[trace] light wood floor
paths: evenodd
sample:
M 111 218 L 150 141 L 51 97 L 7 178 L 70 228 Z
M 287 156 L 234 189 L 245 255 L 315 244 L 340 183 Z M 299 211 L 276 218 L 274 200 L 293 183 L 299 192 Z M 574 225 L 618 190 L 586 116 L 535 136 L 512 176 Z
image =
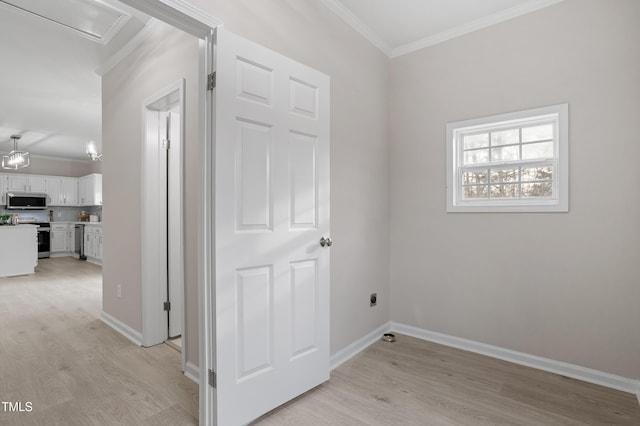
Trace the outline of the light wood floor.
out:
M 101 309 L 101 267 L 69 258 L 41 259 L 35 275 L 0 279 L 0 401 L 31 402 L 34 409 L 29 413 L 7 413 L 0 405 L 0 425 L 197 425 L 198 407 L 198 386 L 182 374 L 180 364 L 180 353 L 164 344 L 144 349 L 136 346 L 99 320 Z
M 393 343 L 379 341 L 332 372 L 330 382 L 319 387 L 258 420 L 255 425 L 534 425 L 640 425 L 640 408 L 636 396 L 595 385 L 397 334 L 397 341 Z
M 136 346 L 101 322 L 101 267 L 70 258 L 42 259 L 35 275 L 0 280 L 0 401 L 32 401 L 32 413 L 6 413 L 0 408 L 0 425 L 196 425 L 198 410 L 198 386 L 180 373 L 180 352 L 166 345 L 144 348 Z M 640 425 L 640 408 L 635 396 L 571 379 L 399 335 L 396 343 L 378 342 L 334 371 L 330 381 L 256 421 L 256 425 L 612 425 Z

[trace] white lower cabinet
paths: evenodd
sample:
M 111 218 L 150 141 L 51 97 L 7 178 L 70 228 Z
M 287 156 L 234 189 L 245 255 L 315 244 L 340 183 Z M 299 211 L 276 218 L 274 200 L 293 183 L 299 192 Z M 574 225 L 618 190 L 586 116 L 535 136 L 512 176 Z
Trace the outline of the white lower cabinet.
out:
M 68 225 L 64 224 L 65 225 L 51 225 L 50 234 L 50 253 L 61 253 L 68 252 Z
M 50 228 L 50 250 L 52 255 L 63 256 L 70 256 L 75 255 L 75 223 L 51 223 Z M 85 225 L 84 232 L 84 253 L 87 258 L 94 263 L 101 264 L 102 258 L 102 229 L 101 225 Z
M 71 224 L 70 226 L 69 224 L 69 228 L 67 231 L 67 251 L 70 253 L 75 253 L 75 228 L 73 224 Z
M 94 259 L 100 261 L 102 260 L 102 228 L 97 226 L 91 226 L 87 225 L 89 226 L 85 226 L 84 243 L 84 249 L 85 255 L 89 258 Z

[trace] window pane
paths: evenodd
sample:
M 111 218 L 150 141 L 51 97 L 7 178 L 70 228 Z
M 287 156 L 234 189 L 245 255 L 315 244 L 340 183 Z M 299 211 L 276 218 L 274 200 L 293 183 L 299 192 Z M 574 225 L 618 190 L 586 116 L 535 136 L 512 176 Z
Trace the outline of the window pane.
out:
M 543 167 L 535 167 L 523 168 L 522 173 L 522 181 L 528 181 L 553 180 L 553 170 L 552 166 L 545 166 Z
M 519 168 L 513 168 L 511 169 L 491 169 L 490 179 L 491 177 L 491 183 L 514 182 L 518 182 L 519 172 Z
M 522 197 L 548 197 L 552 196 L 552 183 L 548 182 L 549 183 L 522 183 Z
M 480 149 L 482 150 L 466 151 L 464 154 L 464 164 L 467 165 L 480 164 L 485 163 L 489 161 L 489 153 L 488 149 Z
M 464 199 L 487 199 L 488 195 L 487 186 L 485 185 L 481 186 L 477 185 L 478 186 L 464 186 L 463 189 Z
M 513 161 L 519 159 L 519 146 L 506 146 L 508 147 L 493 148 L 491 151 L 491 161 Z
M 548 124 L 531 127 L 522 128 L 522 142 L 528 142 L 553 139 L 553 125 L 550 123 Z
M 500 131 L 491 133 L 491 142 L 492 146 L 495 146 L 509 144 L 519 144 L 519 129 L 511 129 L 513 130 Z
M 488 133 L 484 133 L 486 134 L 468 135 L 463 137 L 463 149 L 467 149 L 485 147 L 489 145 L 489 137 Z
M 474 172 L 463 172 L 463 184 L 487 184 L 487 171 L 476 171 Z
M 503 184 L 501 185 L 491 185 L 491 198 L 518 198 L 519 184 Z
M 523 159 L 528 159 L 549 158 L 553 157 L 553 142 L 543 142 L 539 143 L 526 144 L 522 145 L 522 155 Z

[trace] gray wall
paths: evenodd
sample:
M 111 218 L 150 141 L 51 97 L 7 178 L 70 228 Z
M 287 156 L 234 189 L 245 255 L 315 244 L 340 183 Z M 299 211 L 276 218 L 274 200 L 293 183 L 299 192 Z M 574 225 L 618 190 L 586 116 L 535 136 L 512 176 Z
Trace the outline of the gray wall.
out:
M 331 235 L 335 243 L 331 249 L 331 350 L 333 354 L 389 320 L 389 208 L 388 81 L 389 60 L 385 56 L 317 0 L 190 0 L 195 6 L 222 20 L 226 29 L 323 72 L 331 77 Z M 372 291 L 379 294 L 378 307 L 369 308 L 369 295 Z
M 311 0 L 272 0 L 257 2 L 248 0 L 194 1 L 195 5 L 225 22 L 225 28 L 328 74 L 331 78 L 331 215 L 333 239 L 331 273 L 331 349 L 333 354 L 389 320 L 389 238 L 388 59 L 319 2 Z M 143 99 L 181 76 L 187 76 L 187 120 L 195 120 L 197 94 L 192 87 L 197 76 L 197 45 L 190 39 L 170 33 L 145 43 L 103 78 L 103 144 L 105 158 L 117 158 L 118 162 L 103 163 L 104 233 L 104 275 L 103 310 L 136 330 L 141 331 L 140 211 L 141 207 L 141 141 L 140 112 Z M 187 332 L 190 337 L 187 349 L 187 361 L 198 364 L 197 339 L 197 208 L 187 208 Z M 200 182 L 196 123 L 190 121 L 187 125 L 187 206 L 196 206 Z M 370 309 L 368 299 L 371 292 L 378 292 L 378 306 Z M 123 284 L 123 298 L 116 298 L 116 284 Z M 154 44 L 162 38 L 161 48 Z
M 391 60 L 391 319 L 397 322 L 625 376 L 640 380 L 640 310 L 637 305 L 640 298 L 640 192 L 637 187 L 640 152 L 638 121 L 640 114 L 640 1 L 568 0 L 557 5 Z M 570 213 L 531 214 L 447 214 L 445 194 L 445 124 L 449 122 L 566 102 L 570 104 Z
M 185 182 L 187 189 L 185 196 L 186 248 L 185 270 L 186 316 L 185 333 L 187 337 L 186 360 L 198 364 L 197 240 L 197 198 L 200 172 L 198 132 L 198 39 L 160 23 L 152 32 L 146 41 L 103 77 L 102 86 L 103 111 L 102 136 L 105 161 L 103 165 L 104 242 L 103 265 L 103 311 L 138 331 L 142 331 L 141 255 L 142 155 L 142 105 L 144 100 L 181 78 L 186 79 L 185 106 L 186 117 L 185 134 Z M 122 284 L 122 298 L 116 298 L 116 286 Z
M 1 169 L 0 172 L 5 173 L 32 174 L 59 176 L 76 177 L 85 176 L 94 173 L 101 173 L 101 162 L 83 161 L 62 159 L 50 157 L 43 157 L 31 155 L 29 167 L 14 171 Z

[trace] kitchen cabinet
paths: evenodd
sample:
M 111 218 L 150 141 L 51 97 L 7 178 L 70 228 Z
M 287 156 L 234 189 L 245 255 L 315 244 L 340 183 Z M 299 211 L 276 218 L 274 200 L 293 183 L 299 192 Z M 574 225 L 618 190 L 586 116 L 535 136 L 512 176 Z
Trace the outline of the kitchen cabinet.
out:
M 78 178 L 72 177 L 19 174 L 9 173 L 4 173 L 0 175 L 0 205 L 6 204 L 6 192 L 14 191 L 17 192 L 31 192 L 46 193 L 48 196 L 48 204 L 51 206 L 102 206 L 102 174 L 96 173 Z
M 67 231 L 67 251 L 70 253 L 75 253 L 75 228 L 73 224 L 71 224 L 70 226 L 69 224 L 69 228 Z
M 46 182 L 46 176 L 40 175 L 7 174 L 7 191 L 26 192 L 33 192 L 46 193 L 47 189 Z
M 60 194 L 62 198 L 62 205 L 76 205 L 78 200 L 77 194 L 78 180 L 75 178 L 70 178 L 64 177 L 60 179 Z
M 77 184 L 78 178 L 58 177 L 49 176 L 46 180 L 46 192 L 49 197 L 49 206 L 73 206 L 77 205 Z
M 7 177 L 7 192 L 15 191 L 20 192 L 28 191 L 29 177 L 26 175 L 9 174 Z
M 82 206 L 97 206 L 102 205 L 102 174 L 93 174 L 78 178 L 78 204 Z
M 55 253 L 68 252 L 68 230 L 69 226 L 66 224 L 51 224 L 50 235 L 50 252 Z
M 86 257 L 101 261 L 102 259 L 102 228 L 98 226 L 93 226 L 85 225 L 84 244 L 84 250 Z
M 4 206 L 6 203 L 7 181 L 7 179 L 6 175 L 0 175 L 0 205 Z
M 38 261 L 37 227 L 32 225 L 19 225 L 17 226 L 1 226 L 0 229 L 0 255 L 0 277 L 15 276 L 20 275 L 33 274 Z

